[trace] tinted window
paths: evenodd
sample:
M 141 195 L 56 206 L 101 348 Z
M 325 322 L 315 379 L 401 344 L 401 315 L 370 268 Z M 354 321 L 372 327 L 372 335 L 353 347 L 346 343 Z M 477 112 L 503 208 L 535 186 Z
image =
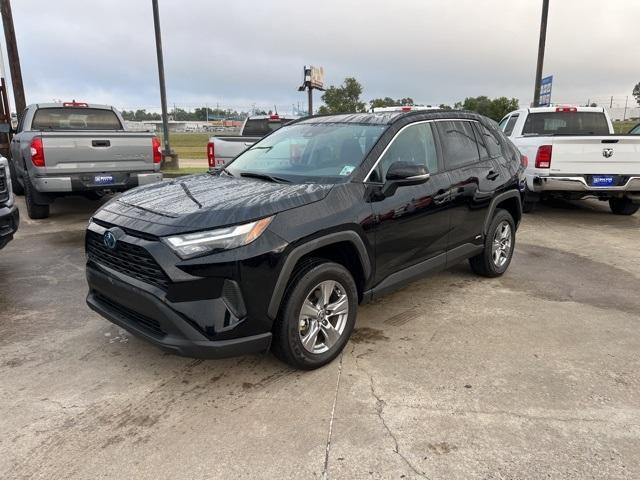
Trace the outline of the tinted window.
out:
M 512 133 L 514 129 L 516 122 L 519 117 L 519 114 L 515 114 L 510 117 L 506 123 L 503 128 L 503 132 L 509 137 Z
M 263 119 L 247 119 L 241 135 L 248 136 L 257 136 L 262 137 L 280 128 L 287 123 L 291 121 L 290 119 L 281 118 L 277 120 L 274 120 L 265 118 Z
M 446 121 L 436 123 L 442 144 L 445 168 L 452 169 L 467 164 L 479 161 L 479 152 L 471 122 L 463 121 Z
M 110 110 L 86 108 L 84 107 L 60 107 L 56 108 L 42 108 L 37 110 L 34 115 L 31 128 L 34 130 L 120 130 L 123 128 L 116 114 Z
M 492 132 L 487 128 L 483 125 L 478 123 L 476 125 L 477 127 L 489 157 L 493 158 L 502 155 L 502 148 L 500 142 L 493 132 Z
M 604 112 L 541 112 L 539 113 L 531 113 L 527 118 L 523 130 L 523 135 L 609 135 L 609 128 Z
M 422 124 L 411 125 L 405 128 L 397 135 L 381 158 L 376 172 L 372 173 L 370 181 L 384 181 L 387 173 L 391 165 L 396 162 L 401 161 L 425 165 L 430 173 L 436 173 L 438 170 L 438 162 L 433 131 L 430 123 L 420 123 Z
M 362 162 L 369 149 L 386 129 L 387 125 L 363 125 L 352 123 L 310 123 L 302 122 L 284 127 L 258 142 L 235 159 L 226 169 L 236 177 L 248 172 L 264 174 L 282 178 L 292 182 L 303 183 L 307 182 L 330 183 L 348 179 L 352 173 Z
M 638 125 L 632 129 L 629 133 L 630 134 L 636 135 L 640 135 L 640 125 Z

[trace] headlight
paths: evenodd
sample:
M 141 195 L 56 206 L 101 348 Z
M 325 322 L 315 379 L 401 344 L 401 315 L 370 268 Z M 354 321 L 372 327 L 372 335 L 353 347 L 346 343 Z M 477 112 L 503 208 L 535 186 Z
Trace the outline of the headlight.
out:
M 182 258 L 185 259 L 204 254 L 215 250 L 224 249 L 231 249 L 246 245 L 257 239 L 266 229 L 274 217 L 272 216 L 260 220 L 240 225 L 224 228 L 168 237 L 162 239 L 172 250 Z

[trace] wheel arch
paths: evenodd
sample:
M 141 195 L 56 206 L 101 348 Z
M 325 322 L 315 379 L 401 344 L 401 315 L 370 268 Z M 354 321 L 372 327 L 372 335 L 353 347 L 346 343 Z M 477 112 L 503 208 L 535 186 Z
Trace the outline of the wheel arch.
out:
M 487 216 L 485 220 L 484 229 L 483 233 L 486 235 L 496 210 L 499 208 L 507 210 L 513 218 L 517 228 L 518 227 L 522 217 L 522 201 L 521 194 L 516 190 L 510 190 L 497 195 L 491 202 Z
M 267 313 L 271 319 L 275 319 L 278 314 L 290 280 L 294 274 L 297 266 L 307 258 L 322 258 L 341 264 L 351 272 L 358 288 L 358 294 L 361 301 L 366 281 L 370 278 L 372 267 L 367 248 L 361 236 L 354 231 L 344 231 L 327 234 L 310 240 L 294 248 L 287 256 L 279 273 L 269 304 Z

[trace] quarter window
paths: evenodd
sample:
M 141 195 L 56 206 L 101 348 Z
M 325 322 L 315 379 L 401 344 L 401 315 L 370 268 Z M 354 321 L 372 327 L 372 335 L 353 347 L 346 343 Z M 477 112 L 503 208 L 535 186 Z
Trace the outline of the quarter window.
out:
M 500 142 L 496 136 L 487 128 L 481 124 L 477 124 L 481 137 L 488 152 L 488 155 L 492 158 L 502 155 L 502 148 Z
M 444 164 L 447 169 L 453 169 L 467 164 L 474 163 L 479 161 L 479 151 L 475 136 L 471 122 L 465 121 L 445 121 L 443 122 L 437 122 L 437 127 L 442 143 L 444 158 Z
M 370 178 L 371 181 L 383 182 L 391 165 L 396 162 L 401 161 L 425 165 L 430 174 L 438 172 L 438 162 L 433 131 L 430 123 L 422 123 L 420 124 L 410 125 L 400 132 L 387 149 Z

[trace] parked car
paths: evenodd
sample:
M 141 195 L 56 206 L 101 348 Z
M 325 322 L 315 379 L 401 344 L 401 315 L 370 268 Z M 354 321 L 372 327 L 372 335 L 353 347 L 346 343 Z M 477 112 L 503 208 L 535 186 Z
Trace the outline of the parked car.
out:
M 12 189 L 12 184 L 10 176 L 9 163 L 6 158 L 0 156 L 0 249 L 2 249 L 13 237 L 19 226 L 19 212 Z
M 407 113 L 357 114 L 311 117 L 288 125 L 264 138 L 218 171 L 139 188 L 117 197 L 96 212 L 86 231 L 88 306 L 116 324 L 168 350 L 188 356 L 215 357 L 265 351 L 272 345 L 278 357 L 298 368 L 311 369 L 328 363 L 342 351 L 353 329 L 358 305 L 380 296 L 426 274 L 468 260 L 474 273 L 494 278 L 506 272 L 514 251 L 516 230 L 520 222 L 524 167 L 520 153 L 489 119 L 475 114 L 456 111 L 418 112 Z
M 98 198 L 106 192 L 123 191 L 137 186 L 162 181 L 162 175 L 159 170 L 161 161 L 161 147 L 159 139 L 150 133 L 125 131 L 120 113 L 110 106 L 73 102 L 63 103 L 34 104 L 27 107 L 21 116 L 16 135 L 12 139 L 10 164 L 14 189 L 17 194 L 25 194 L 28 214 L 31 219 L 48 218 L 50 205 L 57 197 L 73 194 L 83 194 L 91 198 Z
M 500 125 L 504 132 L 530 161 L 526 173 L 527 191 L 524 206 L 524 212 L 532 211 L 540 200 L 551 197 L 578 199 L 591 196 L 608 202 L 613 213 L 623 215 L 633 215 L 640 207 L 640 138 L 628 135 L 614 135 L 613 125 L 605 109 L 600 107 L 557 106 L 520 109 L 510 113 L 501 120 Z
M 268 115 L 251 116 L 246 119 L 241 127 L 240 134 L 236 136 L 213 136 L 208 139 L 207 151 L 208 163 L 210 170 L 224 166 L 241 153 L 266 135 L 278 129 L 287 123 L 297 118 L 295 117 L 282 117 L 276 114 Z
M 632 135 L 640 135 L 640 124 L 638 124 L 629 131 L 629 134 Z

